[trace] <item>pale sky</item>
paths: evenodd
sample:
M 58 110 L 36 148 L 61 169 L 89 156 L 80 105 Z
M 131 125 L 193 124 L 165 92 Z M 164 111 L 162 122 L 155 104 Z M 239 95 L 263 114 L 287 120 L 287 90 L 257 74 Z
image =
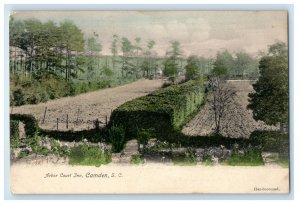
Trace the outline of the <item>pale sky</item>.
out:
M 113 33 L 121 37 L 128 37 L 132 42 L 136 36 L 142 38 L 142 45 L 145 46 L 148 40 L 153 39 L 156 43 L 154 49 L 160 56 L 164 55 L 172 40 L 177 40 L 181 43 L 185 56 L 192 54 L 208 57 L 213 57 L 219 51 L 226 49 L 230 51 L 235 52 L 243 50 L 254 55 L 260 50 L 266 50 L 268 45 L 272 44 L 278 40 L 287 43 L 287 11 L 29 11 L 19 11 L 12 14 L 16 19 L 36 18 L 44 22 L 48 20 L 52 20 L 58 23 L 65 20 L 71 20 L 82 30 L 86 38 L 93 36 L 94 31 L 99 34 L 99 41 L 103 47 L 102 54 L 111 54 L 110 49 Z

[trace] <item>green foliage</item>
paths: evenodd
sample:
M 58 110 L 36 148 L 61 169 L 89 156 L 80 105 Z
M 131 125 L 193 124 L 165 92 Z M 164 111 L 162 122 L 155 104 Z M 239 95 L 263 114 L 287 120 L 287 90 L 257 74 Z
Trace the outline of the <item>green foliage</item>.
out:
M 15 120 L 11 120 L 10 125 L 10 147 L 12 148 L 16 148 L 20 146 L 19 131 L 19 121 Z
M 237 79 L 244 78 L 250 78 L 250 79 L 259 77 L 258 76 L 258 60 L 247 53 L 243 51 L 239 52 L 235 54 L 234 55 L 227 50 L 225 50 L 225 51 L 217 53 L 217 56 L 214 63 L 214 67 L 211 73 L 214 76 L 224 77 L 231 78 L 239 78 Z
M 118 125 L 122 125 L 126 131 L 126 139 L 137 138 L 137 133 L 138 129 L 149 129 L 153 128 L 154 135 L 163 140 L 174 140 L 176 137 L 176 130 L 179 130 L 181 126 L 185 123 L 187 118 L 195 111 L 198 110 L 203 101 L 205 95 L 204 90 L 203 81 L 190 81 L 183 84 L 175 85 L 153 92 L 149 95 L 134 99 L 125 103 L 112 112 L 109 127 L 113 124 Z
M 74 165 L 79 165 L 94 166 L 98 167 L 104 164 L 107 164 L 111 162 L 111 153 L 103 151 L 97 146 L 89 146 L 85 144 L 81 144 L 72 148 L 71 147 L 69 158 L 69 164 Z
M 145 161 L 144 160 L 143 156 L 140 154 L 136 154 L 138 155 L 132 155 L 131 158 L 130 163 L 135 164 L 144 164 Z
M 186 166 L 192 166 L 197 164 L 196 159 L 195 152 L 194 152 L 190 149 L 189 148 L 186 152 L 182 153 L 172 153 L 171 156 L 172 161 L 175 165 Z
M 70 81 L 77 73 L 80 70 L 76 60 L 77 55 L 71 57 L 71 53 L 83 51 L 84 45 L 83 33 L 81 31 L 72 21 L 63 21 L 58 25 L 52 21 L 49 21 L 44 23 L 36 19 L 16 20 L 11 17 L 10 24 L 10 46 L 14 48 L 15 52 L 11 54 L 11 58 L 10 69 L 12 73 L 18 72 L 36 78 L 45 73 L 60 76 L 64 72 L 66 81 Z M 21 59 L 16 59 L 18 54 L 16 48 L 20 49 L 22 53 Z M 19 61 L 22 66 L 17 67 L 17 61 Z
M 263 151 L 270 152 L 276 152 L 284 155 L 288 155 L 289 147 L 289 136 L 287 133 L 283 133 L 276 131 L 256 131 L 252 132 L 249 139 L 253 145 L 257 146 L 261 146 Z
M 22 121 L 25 125 L 25 132 L 27 137 L 31 137 L 32 136 L 37 132 L 39 132 L 41 136 L 47 136 L 54 139 L 72 142 L 73 141 L 80 141 L 83 139 L 87 139 L 88 141 L 95 142 L 108 141 L 106 130 L 107 129 L 102 129 L 100 130 L 96 128 L 94 129 L 78 131 L 69 130 L 69 131 L 48 130 L 40 129 L 38 125 L 37 121 L 32 115 L 22 114 L 10 114 L 10 121 Z
M 37 133 L 35 132 L 39 132 L 39 129 L 38 124 L 36 120 L 32 115 L 24 114 L 10 114 L 10 121 L 22 121 L 24 123 L 25 127 L 24 126 L 26 135 L 28 137 L 34 136 Z
M 47 148 L 42 146 L 41 143 L 42 138 L 41 137 L 39 132 L 35 132 L 35 133 L 32 137 L 28 138 L 27 137 L 27 142 L 31 148 L 33 153 L 35 153 L 37 155 L 43 155 L 47 156 L 50 152 L 51 151 Z
M 254 147 L 248 147 L 246 150 L 245 148 L 243 152 L 238 151 L 238 149 L 233 149 L 231 155 L 229 159 L 225 161 L 225 165 L 226 164 L 233 166 L 257 166 L 264 165 L 263 159 L 261 154 L 262 152 L 260 148 Z
M 286 56 L 288 55 L 288 51 L 287 46 L 284 42 L 279 41 L 274 44 L 270 45 L 268 51 L 269 51 L 269 55 L 276 56 Z
M 232 138 L 224 137 L 220 135 L 202 136 L 186 136 L 182 135 L 180 138 L 180 143 L 182 147 L 187 147 L 204 148 L 215 147 L 219 147 L 222 145 L 229 149 L 230 149 L 235 145 L 233 144 L 237 144 L 241 147 L 246 147 L 250 144 L 250 140 L 249 139 L 241 138 Z
M 213 75 L 211 76 L 218 77 L 226 77 L 228 75 L 228 71 L 226 65 L 225 67 L 224 63 L 216 61 L 214 64 L 214 67 L 211 74 Z
M 50 99 L 60 98 L 65 96 L 72 95 L 72 85 L 61 78 L 53 75 L 43 75 L 36 79 L 31 80 L 25 77 L 22 77 L 18 75 L 11 75 L 10 80 L 10 94 L 11 96 L 10 101 L 11 105 L 15 105 L 17 106 L 27 104 L 36 104 L 41 102 L 45 102 Z
M 254 58 L 249 54 L 245 52 L 239 52 L 237 53 L 236 54 L 236 58 L 234 61 L 234 73 L 231 73 L 237 76 L 241 76 L 244 78 L 245 76 L 258 78 L 258 60 Z
M 249 104 L 247 107 L 253 111 L 253 118 L 257 120 L 265 121 L 264 122 L 269 125 L 275 125 L 278 123 L 283 123 L 283 124 L 288 122 L 288 93 L 289 95 L 288 86 L 288 60 L 287 56 L 266 56 L 261 59 L 259 67 L 260 72 L 260 76 L 257 82 L 253 86 L 255 92 L 249 94 Z
M 212 166 L 213 165 L 213 161 L 211 155 L 208 154 L 208 152 L 204 152 L 203 156 L 202 157 L 202 162 L 201 163 L 206 166 Z
M 274 162 L 284 168 L 289 168 L 289 162 L 290 164 L 289 157 L 287 156 L 279 156 L 277 160 Z
M 153 138 L 153 131 L 154 133 L 153 129 L 142 129 L 138 130 L 137 134 L 137 138 L 139 147 L 140 150 L 140 144 L 144 145 L 143 146 L 143 150 L 145 147 L 148 144 L 149 138 L 150 140 L 152 136 Z
M 186 64 L 185 69 L 186 71 L 185 76 L 187 80 L 194 79 L 198 77 L 199 77 L 199 71 L 200 73 L 199 61 L 197 57 L 198 56 L 190 56 L 187 61 L 187 66 Z
M 62 157 L 66 157 L 69 156 L 70 152 L 70 149 L 66 146 L 61 146 L 59 141 L 52 138 L 50 140 L 51 151 L 54 155 Z
M 120 125 L 115 125 L 111 126 L 108 132 L 109 134 L 109 139 L 112 145 L 112 152 L 120 152 L 124 147 L 126 141 L 125 140 L 125 132 L 124 128 Z
M 57 140 L 67 141 L 71 142 L 76 141 L 76 142 L 86 139 L 91 142 L 95 142 L 108 141 L 106 134 L 107 134 L 105 129 L 100 130 L 95 128 L 95 129 L 86 130 L 78 131 L 69 130 L 69 131 L 48 130 L 40 130 L 41 134 Z
M 166 59 L 165 63 L 164 61 L 164 66 L 163 73 L 164 75 L 169 77 L 173 76 L 173 77 L 177 76 L 178 70 L 178 65 L 176 61 L 176 58 L 173 56 L 169 57 L 171 58 Z

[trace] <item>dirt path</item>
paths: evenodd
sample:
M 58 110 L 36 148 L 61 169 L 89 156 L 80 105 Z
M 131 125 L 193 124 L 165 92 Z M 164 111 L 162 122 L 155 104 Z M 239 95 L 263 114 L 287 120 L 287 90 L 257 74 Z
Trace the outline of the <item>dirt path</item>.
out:
M 59 121 L 58 130 L 67 130 L 66 126 L 67 116 L 68 114 L 68 129 L 79 130 L 93 128 L 94 126 L 94 122 L 97 118 L 100 122 L 100 125 L 104 125 L 107 117 L 108 121 L 112 110 L 113 110 L 125 102 L 141 96 L 146 95 L 151 92 L 160 88 L 163 82 L 160 78 L 157 80 L 140 80 L 136 82 L 113 88 L 104 89 L 71 97 L 67 97 L 46 102 L 35 105 L 26 105 L 18 107 L 14 107 L 11 111 L 13 113 L 32 114 L 39 122 L 40 127 L 46 129 L 57 129 L 57 117 Z M 44 113 L 47 106 L 46 116 L 43 124 Z
M 258 121 L 258 122 L 253 119 L 251 110 L 247 110 L 248 98 L 248 93 L 253 91 L 252 85 L 253 81 L 243 80 L 232 80 L 228 82 L 232 88 L 236 91 L 236 94 L 234 102 L 221 122 L 221 134 L 228 137 L 237 138 L 241 137 L 248 138 L 253 130 L 277 130 L 278 127 L 266 125 L 264 122 Z M 211 108 L 211 103 L 207 102 L 197 115 L 188 123 L 184 127 L 182 131 L 184 133 L 193 136 L 200 135 L 202 136 L 211 134 L 214 130 L 215 126 L 213 116 L 213 112 Z

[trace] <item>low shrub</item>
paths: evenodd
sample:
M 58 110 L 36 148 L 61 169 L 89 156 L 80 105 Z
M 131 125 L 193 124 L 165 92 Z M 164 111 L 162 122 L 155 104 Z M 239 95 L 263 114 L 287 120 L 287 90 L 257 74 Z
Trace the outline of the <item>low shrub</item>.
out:
M 95 128 L 95 129 L 86 130 L 76 131 L 71 130 L 67 131 L 49 130 L 44 130 L 42 129 L 40 130 L 41 134 L 46 136 L 46 135 L 51 138 L 64 141 L 68 141 L 70 142 L 77 141 L 75 142 L 81 141 L 84 139 L 86 139 L 91 142 L 103 142 L 108 140 L 106 134 L 106 130 L 100 130 Z
M 89 146 L 86 144 L 82 144 L 71 148 L 69 158 L 69 164 L 74 165 L 79 165 L 94 166 L 98 167 L 104 164 L 107 164 L 111 162 L 111 153 L 103 151 L 97 146 Z
M 245 148 L 249 146 L 250 142 L 249 139 L 241 138 L 231 138 L 218 135 L 219 136 L 214 135 L 210 136 L 188 136 L 182 135 L 179 137 L 179 141 L 181 145 L 181 146 L 186 147 L 204 148 L 215 147 L 219 147 L 222 145 L 227 148 L 230 149 L 235 145 L 233 144 L 238 144 L 241 148 Z
M 10 123 L 10 147 L 12 148 L 16 148 L 20 146 L 19 131 L 19 121 L 15 120 L 11 120 Z
M 144 149 L 146 145 L 147 145 L 149 140 L 150 140 L 153 135 L 153 130 L 151 129 L 142 129 L 138 130 L 137 136 L 138 146 L 138 148 L 140 152 L 140 147 L 141 143 L 143 145 L 143 149 Z
M 260 148 L 256 147 L 249 147 L 249 148 L 242 150 L 244 151 L 239 151 L 239 150 L 235 148 L 233 149 L 230 157 L 225 162 L 225 164 L 233 166 L 255 166 L 264 165 L 264 162 L 261 154 L 262 152 L 262 150 Z
M 172 153 L 171 156 L 172 161 L 175 165 L 186 166 L 196 165 L 197 164 L 195 152 L 191 151 L 193 150 L 187 149 L 189 150 L 183 153 Z
M 125 137 L 125 131 L 123 127 L 121 126 L 116 126 L 114 125 L 110 127 L 109 132 L 109 139 L 112 145 L 112 152 L 120 152 L 124 147 L 126 142 Z
M 50 152 L 51 151 L 47 148 L 41 145 L 42 138 L 41 137 L 39 132 L 37 131 L 32 137 L 25 139 L 27 140 L 27 144 L 31 147 L 33 153 L 35 153 L 37 155 L 43 155 L 47 156 Z
M 253 132 L 252 132 L 249 139 L 250 139 L 252 145 L 256 146 L 260 145 L 262 147 L 262 151 L 271 152 L 275 152 L 288 156 L 289 152 L 289 137 L 288 133 L 284 133 L 277 131 L 255 131 Z
M 144 160 L 143 156 L 140 154 L 136 154 L 138 155 L 132 155 L 131 158 L 130 163 L 135 164 L 144 164 L 145 161 Z

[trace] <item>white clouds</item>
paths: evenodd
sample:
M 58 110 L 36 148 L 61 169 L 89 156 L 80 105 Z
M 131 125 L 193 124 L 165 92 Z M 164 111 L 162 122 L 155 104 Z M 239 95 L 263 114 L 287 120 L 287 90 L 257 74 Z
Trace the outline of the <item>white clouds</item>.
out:
M 164 55 L 168 47 L 171 40 L 178 40 L 182 45 L 185 55 L 194 54 L 208 56 L 212 56 L 222 49 L 227 49 L 231 51 L 235 51 L 244 50 L 253 54 L 262 49 L 266 49 L 269 44 L 273 43 L 276 39 L 287 42 L 287 12 L 255 11 L 183 11 L 169 12 L 165 11 L 159 12 L 149 12 L 145 11 L 141 12 L 127 11 L 117 12 L 113 11 L 71 12 L 47 12 L 28 12 L 24 13 L 20 12 L 15 16 L 22 18 L 36 17 L 44 21 L 50 19 L 58 22 L 64 19 L 69 19 L 74 21 L 84 32 L 87 37 L 92 35 L 93 32 L 97 32 L 100 36 L 100 40 L 103 45 L 103 54 L 110 54 L 110 47 L 113 34 L 117 34 L 121 37 L 125 36 L 132 40 L 136 37 L 142 37 L 142 46 L 146 46 L 146 43 L 150 38 L 156 41 L 155 49 L 159 55 Z

